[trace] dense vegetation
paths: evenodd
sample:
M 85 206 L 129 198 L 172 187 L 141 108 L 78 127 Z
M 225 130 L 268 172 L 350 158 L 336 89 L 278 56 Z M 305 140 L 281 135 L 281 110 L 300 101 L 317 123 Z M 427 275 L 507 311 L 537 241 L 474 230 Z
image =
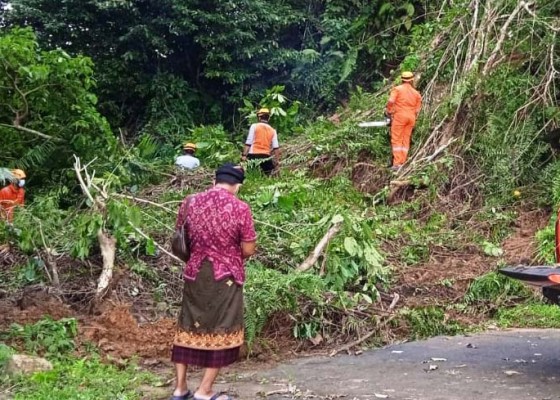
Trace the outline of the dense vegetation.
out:
M 11 296 L 42 283 L 77 310 L 94 309 L 113 294 L 134 303 L 141 287 L 143 301 L 155 307 L 163 303 L 171 316 L 180 296 L 179 264 L 166 253 L 178 202 L 187 194 L 209 186 L 212 168 L 227 160 L 239 161 L 242 138 L 259 105 L 273 109 L 272 124 L 279 130 L 283 153 L 280 175 L 270 179 L 251 169 L 240 196 L 252 206 L 259 235 L 259 254 L 249 262 L 246 290 L 248 342 L 257 345 L 271 326 L 283 338 L 312 339 L 313 344 L 335 346 L 371 331 L 371 345 L 396 338 L 458 333 L 494 315 L 501 326 L 515 326 L 528 316 L 537 326 L 558 324 L 558 311 L 536 303 L 534 293 L 492 271 L 512 258 L 501 248 L 517 217 L 526 211 L 557 206 L 560 199 L 559 124 L 559 1 L 469 0 L 453 1 L 181 1 L 15 0 L 0 19 L 0 167 L 27 169 L 29 203 L 17 213 L 14 227 L 0 226 L 0 242 L 8 244 L 1 270 L 0 288 Z M 401 70 L 415 70 L 425 105 L 414 133 L 412 159 L 398 176 L 391 178 L 385 166 L 390 152 L 386 132 L 357 128 L 358 121 L 381 119 L 389 88 Z M 55 353 L 72 354 L 73 346 L 72 321 L 39 321 L 38 325 L 13 326 L 3 336 L 28 351 L 56 358 L 32 334 L 38 329 L 53 329 Z M 195 173 L 179 173 L 171 167 L 182 141 L 196 141 L 203 168 Z M 129 276 L 129 282 L 106 288 L 96 282 L 105 262 L 102 253 L 113 244 L 116 273 Z M 84 367 L 70 355 L 58 361 L 58 369 L 35 383 L 49 382 L 53 374 L 71 375 L 79 387 Z M 319 240 L 334 226 L 338 230 L 320 258 L 306 271 L 298 271 Z M 552 261 L 554 232 L 551 225 L 538 233 L 538 260 Z M 101 380 L 113 371 L 95 357 L 90 360 Z M 132 391 L 125 371 L 115 390 Z M 44 390 L 26 381 L 25 390 Z

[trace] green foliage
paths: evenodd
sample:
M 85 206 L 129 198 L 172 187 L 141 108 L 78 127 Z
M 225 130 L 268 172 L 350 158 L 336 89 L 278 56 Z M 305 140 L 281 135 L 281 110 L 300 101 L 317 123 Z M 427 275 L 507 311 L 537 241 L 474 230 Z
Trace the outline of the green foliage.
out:
M 298 101 L 291 101 L 283 94 L 285 86 L 276 85 L 267 91 L 256 107 L 248 100 L 244 98 L 244 107 L 239 109 L 240 113 L 251 123 L 257 122 L 257 117 L 256 113 L 258 108 L 264 107 L 270 109 L 270 124 L 284 137 L 288 137 L 296 131 L 301 131 L 302 129 L 298 124 L 300 107 L 301 103 Z
M 210 126 L 200 126 L 192 130 L 187 137 L 184 138 L 183 143 L 188 141 L 196 143 L 197 147 L 196 157 L 200 159 L 202 164 L 206 167 L 214 168 L 222 164 L 227 161 L 235 161 L 239 159 L 241 154 L 241 149 L 234 145 L 231 140 L 232 138 L 226 131 L 222 125 L 212 125 Z
M 556 217 L 554 214 L 546 228 L 540 230 L 536 233 L 536 237 L 538 249 L 538 256 L 541 261 L 542 262 L 549 265 L 552 265 L 556 263 L 556 242 L 555 231 Z
M 0 74 L 0 101 L 4 106 L 0 111 L 0 156 L 12 165 L 29 169 L 28 175 L 37 181 L 70 166 L 73 153 L 87 158 L 104 157 L 112 154 L 116 144 L 107 122 L 96 110 L 97 97 L 92 92 L 95 86 L 93 75 L 93 64 L 89 58 L 82 56 L 72 57 L 62 50 L 41 51 L 33 32 L 29 29 L 14 28 L 0 34 L 0 63 L 2 67 Z
M 485 304 L 493 308 L 496 308 L 511 301 L 513 299 L 527 299 L 531 297 L 533 293 L 524 284 L 517 280 L 512 279 L 496 272 L 491 272 L 474 280 L 470 285 L 464 299 L 467 304 Z
M 97 66 L 101 109 L 115 127 L 122 127 L 125 135 L 131 136 L 145 127 L 148 133 L 175 139 L 193 125 L 223 122 L 216 119 L 225 117 L 228 126 L 235 109 L 247 98 L 255 99 L 264 94 L 265 89 L 280 84 L 286 86 L 288 97 L 299 98 L 316 109 L 325 105 L 333 106 L 352 83 L 368 81 L 383 75 L 387 64 L 392 64 L 406 49 L 409 31 L 432 6 L 417 0 L 358 2 L 333 1 L 322 4 L 315 1 L 243 0 L 216 1 L 174 0 L 147 1 L 143 3 L 87 0 L 68 0 L 63 3 L 53 0 L 15 0 L 2 21 L 7 26 L 30 26 L 36 30 L 42 46 L 50 48 L 62 47 L 70 54 L 88 54 Z
M 411 308 L 404 308 L 398 312 L 405 320 L 410 327 L 411 331 L 411 336 L 416 339 L 442 335 L 455 335 L 464 331 L 466 329 L 460 323 L 452 319 L 448 319 L 444 310 L 438 307 L 432 306 L 427 307 Z
M 522 304 L 512 308 L 505 308 L 499 309 L 496 318 L 499 326 L 505 328 L 511 328 L 515 327 L 520 328 L 560 328 L 560 308 L 556 305 L 550 305 L 539 303 L 537 304 Z
M 37 373 L 29 377 L 24 376 L 14 379 L 7 384 L 17 385 L 17 390 L 14 396 L 14 400 L 47 400 L 56 399 L 111 400 L 115 399 L 132 400 L 138 400 L 144 398 L 138 388 L 143 384 L 154 382 L 153 376 L 143 372 L 139 372 L 134 365 L 130 364 L 123 368 L 103 363 L 98 357 L 93 356 L 81 359 L 71 358 L 54 364 L 54 370 Z
M 12 324 L 6 334 L 4 334 L 5 338 L 13 340 L 21 340 L 26 350 L 34 354 L 40 354 L 52 358 L 64 358 L 75 349 L 74 337 L 77 335 L 77 321 L 72 318 L 64 318 L 56 321 L 49 317 L 45 317 L 34 324 L 21 325 L 16 323 Z
M 245 285 L 245 335 L 247 343 L 250 347 L 257 336 L 262 330 L 267 322 L 275 313 L 289 314 L 299 326 L 302 326 L 321 323 L 321 307 L 323 303 L 323 293 L 326 289 L 321 277 L 311 274 L 290 273 L 286 274 L 264 267 L 258 263 L 253 263 L 247 267 L 247 281 Z M 305 313 L 299 308 L 301 303 L 311 300 L 314 309 Z

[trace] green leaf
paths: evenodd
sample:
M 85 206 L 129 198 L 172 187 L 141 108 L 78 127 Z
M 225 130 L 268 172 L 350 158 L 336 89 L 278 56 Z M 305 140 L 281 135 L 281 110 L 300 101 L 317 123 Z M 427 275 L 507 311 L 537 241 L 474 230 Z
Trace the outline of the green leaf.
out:
M 341 76 L 339 82 L 340 83 L 341 83 L 347 79 L 352 72 L 353 72 L 356 65 L 358 55 L 358 51 L 355 47 L 354 49 L 352 49 L 348 55 L 346 60 L 343 66 Z
M 353 256 L 357 255 L 359 250 L 359 246 L 355 238 L 351 237 L 346 237 L 344 240 L 344 247 L 346 251 L 350 256 Z
M 342 215 L 338 214 L 337 214 L 332 217 L 331 222 L 333 224 L 342 223 L 344 221 L 344 217 Z
M 154 256 L 156 253 L 156 246 L 153 240 L 151 238 L 146 241 L 145 249 L 147 255 Z
M 404 20 L 404 25 L 407 31 L 409 31 L 411 29 L 412 25 L 412 20 L 410 18 L 406 18 L 405 22 Z

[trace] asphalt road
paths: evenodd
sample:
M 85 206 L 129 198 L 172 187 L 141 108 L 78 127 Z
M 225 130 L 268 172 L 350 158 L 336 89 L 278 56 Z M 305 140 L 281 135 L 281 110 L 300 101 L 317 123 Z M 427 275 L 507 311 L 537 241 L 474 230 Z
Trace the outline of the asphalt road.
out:
M 276 366 L 272 369 L 251 374 L 251 379 L 228 382 L 228 386 L 234 386 L 240 399 L 257 399 L 263 396 L 270 400 L 305 398 L 362 400 L 382 398 L 404 400 L 473 400 L 477 399 L 508 400 L 560 400 L 560 330 L 510 330 L 478 334 L 470 336 L 438 337 L 427 340 L 402 344 L 365 352 L 357 356 L 318 357 L 302 359 Z

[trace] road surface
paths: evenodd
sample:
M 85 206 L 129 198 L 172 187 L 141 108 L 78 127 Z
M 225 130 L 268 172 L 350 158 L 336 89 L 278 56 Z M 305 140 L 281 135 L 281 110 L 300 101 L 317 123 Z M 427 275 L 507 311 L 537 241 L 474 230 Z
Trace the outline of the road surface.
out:
M 218 389 L 234 389 L 239 400 L 266 398 L 270 400 L 291 399 L 331 399 L 364 400 L 383 398 L 397 400 L 560 400 L 560 330 L 510 330 L 477 334 L 469 336 L 439 337 L 423 341 L 411 342 L 365 352 L 358 356 L 316 357 L 299 359 L 267 370 L 230 374 Z

